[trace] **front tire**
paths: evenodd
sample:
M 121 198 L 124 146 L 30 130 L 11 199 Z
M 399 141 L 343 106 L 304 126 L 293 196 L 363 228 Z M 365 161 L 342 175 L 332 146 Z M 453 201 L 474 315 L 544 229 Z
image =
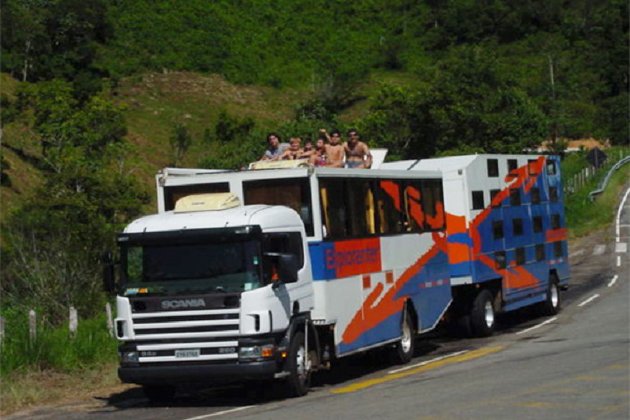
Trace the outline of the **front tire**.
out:
M 557 278 L 555 274 L 551 274 L 549 280 L 548 289 L 546 293 L 546 297 L 545 301 L 541 303 L 540 307 L 540 311 L 542 315 L 549 316 L 556 315 L 560 310 L 561 306 L 560 291 Z
M 286 381 L 286 392 L 289 397 L 297 397 L 305 395 L 308 392 L 310 384 L 310 372 L 308 368 L 304 336 L 303 332 L 299 331 L 294 334 L 290 344 L 287 362 L 287 368 L 289 375 Z
M 474 336 L 485 337 L 489 336 L 493 333 L 495 325 L 495 315 L 493 303 L 493 298 L 491 292 L 487 290 L 482 290 L 474 299 L 470 315 L 470 321 Z
M 412 359 L 415 349 L 415 344 L 413 322 L 409 310 L 405 308 L 401 328 L 401 339 L 395 346 L 394 358 L 396 363 L 401 364 L 406 364 Z

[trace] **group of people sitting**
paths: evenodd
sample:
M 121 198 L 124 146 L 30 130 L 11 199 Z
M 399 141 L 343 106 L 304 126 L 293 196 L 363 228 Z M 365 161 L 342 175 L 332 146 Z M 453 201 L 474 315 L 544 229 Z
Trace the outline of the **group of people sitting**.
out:
M 357 130 L 353 129 L 348 131 L 348 140 L 342 143 L 341 138 L 341 133 L 334 129 L 330 134 L 324 129 L 320 129 L 318 138 L 314 147 L 311 141 L 306 141 L 303 147 L 301 137 L 291 137 L 288 143 L 281 143 L 280 137 L 275 133 L 270 133 L 267 137 L 268 146 L 261 160 L 285 160 L 306 159 L 312 166 L 345 168 L 370 168 L 372 164 L 372 156 L 367 145 L 361 141 Z

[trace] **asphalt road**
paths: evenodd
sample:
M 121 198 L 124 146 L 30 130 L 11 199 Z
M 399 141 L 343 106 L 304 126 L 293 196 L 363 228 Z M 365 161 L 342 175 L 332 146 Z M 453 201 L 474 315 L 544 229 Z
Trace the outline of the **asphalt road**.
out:
M 556 317 L 539 317 L 526 311 L 503 318 L 500 330 L 491 338 L 470 340 L 452 339 L 438 333 L 419 340 L 417 355 L 411 363 L 403 367 L 389 364 L 383 354 L 376 353 L 348 359 L 332 371 L 314 376 L 313 390 L 304 398 L 282 400 L 274 390 L 231 388 L 198 391 L 182 389 L 174 402 L 167 405 L 152 405 L 144 397 L 139 388 L 59 407 L 47 407 L 16 414 L 7 418 L 49 418 L 182 419 L 197 420 L 216 417 L 269 419 L 374 418 L 420 418 L 435 419 L 468 418 L 622 419 L 630 418 L 630 259 L 627 249 L 630 242 L 630 196 L 619 214 L 619 220 L 610 230 L 589 236 L 570 250 L 572 280 L 570 289 L 562 293 L 563 309 Z

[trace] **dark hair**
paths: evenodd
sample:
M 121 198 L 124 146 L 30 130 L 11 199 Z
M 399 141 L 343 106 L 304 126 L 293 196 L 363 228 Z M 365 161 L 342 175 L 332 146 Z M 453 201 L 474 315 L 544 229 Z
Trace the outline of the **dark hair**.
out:
M 281 137 L 276 133 L 274 132 L 270 132 L 266 137 L 267 142 L 269 142 L 271 136 L 273 136 L 277 137 L 279 142 L 281 141 Z
M 357 136 L 359 136 L 359 132 L 356 129 L 352 128 L 348 130 L 347 133 L 349 135 L 354 132 Z
M 335 129 L 331 131 L 330 134 L 331 137 L 336 134 L 340 136 L 341 138 L 341 134 L 339 130 Z

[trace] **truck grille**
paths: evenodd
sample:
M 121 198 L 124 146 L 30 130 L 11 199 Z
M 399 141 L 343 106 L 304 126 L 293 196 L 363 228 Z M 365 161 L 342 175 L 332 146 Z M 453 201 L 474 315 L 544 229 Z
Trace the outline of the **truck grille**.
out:
M 236 338 L 239 333 L 239 308 L 229 309 L 158 312 L 146 313 L 133 313 L 132 318 L 135 338 L 138 342 L 137 349 L 140 353 L 140 363 L 201 361 L 207 360 L 226 361 L 238 359 L 238 342 Z

